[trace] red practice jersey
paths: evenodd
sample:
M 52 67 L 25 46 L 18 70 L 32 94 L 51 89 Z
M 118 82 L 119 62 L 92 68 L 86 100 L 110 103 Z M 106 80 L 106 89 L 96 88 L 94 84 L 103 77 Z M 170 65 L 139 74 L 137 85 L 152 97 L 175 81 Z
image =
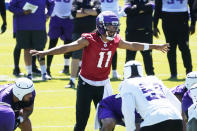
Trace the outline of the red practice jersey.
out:
M 97 33 L 84 33 L 83 35 L 82 33 L 82 38 L 84 38 L 88 40 L 89 41 L 89 45 L 83 49 L 82 63 L 80 75 L 82 75 L 84 78 L 95 81 L 100 81 L 105 80 L 107 79 L 110 72 L 110 70 L 112 58 L 119 44 L 121 37 L 118 35 L 117 34 L 113 41 L 110 41 L 106 43 L 103 42 L 100 37 Z

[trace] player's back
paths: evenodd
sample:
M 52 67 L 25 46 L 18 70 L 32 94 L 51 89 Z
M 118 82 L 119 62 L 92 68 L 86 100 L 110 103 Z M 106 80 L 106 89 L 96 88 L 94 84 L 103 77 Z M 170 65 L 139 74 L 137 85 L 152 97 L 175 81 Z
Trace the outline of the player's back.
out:
M 131 93 L 132 94 L 137 112 L 141 115 L 144 120 L 141 125 L 142 127 L 145 126 L 151 125 L 170 119 L 182 119 L 180 111 L 175 107 L 174 106 L 170 101 L 174 101 L 175 100 L 180 107 L 181 107 L 180 103 L 176 98 L 174 98 L 169 101 L 168 95 L 169 91 L 168 90 L 160 80 L 156 77 L 152 76 L 147 76 L 149 77 L 138 77 L 125 80 L 122 84 L 121 91 L 122 95 L 127 93 Z

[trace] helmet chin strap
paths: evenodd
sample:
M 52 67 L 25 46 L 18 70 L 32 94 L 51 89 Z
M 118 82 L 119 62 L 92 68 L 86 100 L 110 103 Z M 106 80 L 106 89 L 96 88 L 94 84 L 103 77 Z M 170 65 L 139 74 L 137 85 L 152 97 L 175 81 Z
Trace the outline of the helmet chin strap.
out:
M 113 36 L 109 36 L 108 33 L 109 32 L 106 32 L 106 38 L 107 40 L 112 41 L 116 35 L 116 32 Z
M 106 39 L 110 41 L 111 41 L 115 38 L 113 37 L 111 37 L 107 36 Z

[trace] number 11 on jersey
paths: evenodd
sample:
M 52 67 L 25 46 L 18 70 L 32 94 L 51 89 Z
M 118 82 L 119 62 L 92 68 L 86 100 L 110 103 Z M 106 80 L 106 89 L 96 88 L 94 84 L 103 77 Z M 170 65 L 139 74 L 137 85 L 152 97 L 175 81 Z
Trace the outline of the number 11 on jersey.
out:
M 112 51 L 107 51 L 109 52 L 100 52 L 99 55 L 100 56 L 99 59 L 97 66 L 98 68 L 102 68 L 103 58 L 104 60 L 105 53 L 107 53 L 107 60 L 105 64 L 105 67 L 108 67 L 109 62 L 112 55 Z

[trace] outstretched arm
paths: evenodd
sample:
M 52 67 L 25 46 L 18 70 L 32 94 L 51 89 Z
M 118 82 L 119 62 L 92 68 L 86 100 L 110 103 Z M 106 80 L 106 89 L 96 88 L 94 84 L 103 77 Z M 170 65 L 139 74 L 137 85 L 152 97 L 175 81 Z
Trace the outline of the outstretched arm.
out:
M 63 54 L 69 52 L 75 51 L 83 48 L 87 46 L 88 46 L 89 42 L 84 38 L 79 38 L 79 39 L 69 44 L 64 45 L 52 48 L 48 50 L 44 51 L 31 50 L 30 53 L 31 54 L 34 56 L 38 56 L 42 57 L 46 55 L 54 55 Z
M 167 44 L 150 44 L 146 43 L 134 42 L 130 42 L 122 40 L 120 40 L 119 47 L 119 48 L 126 49 L 134 51 L 141 50 L 139 51 L 153 49 L 159 50 L 163 52 L 167 52 L 169 50 L 169 46 L 168 42 Z

